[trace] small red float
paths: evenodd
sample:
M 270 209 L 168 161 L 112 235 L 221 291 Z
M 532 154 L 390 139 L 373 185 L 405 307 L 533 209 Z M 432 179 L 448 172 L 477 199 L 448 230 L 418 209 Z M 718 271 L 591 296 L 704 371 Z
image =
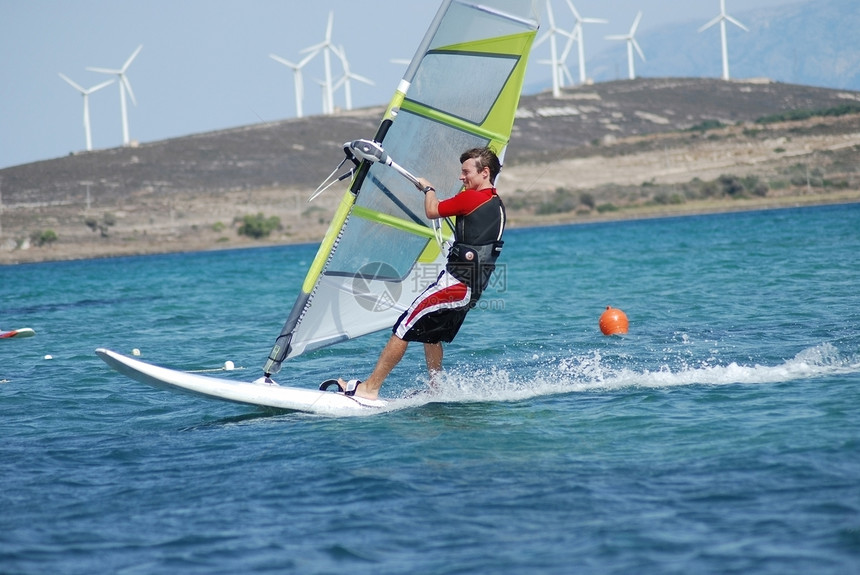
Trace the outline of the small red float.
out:
M 628 330 L 628 318 L 622 310 L 607 306 L 606 310 L 602 314 L 599 321 L 599 326 L 602 333 L 605 335 L 627 334 Z

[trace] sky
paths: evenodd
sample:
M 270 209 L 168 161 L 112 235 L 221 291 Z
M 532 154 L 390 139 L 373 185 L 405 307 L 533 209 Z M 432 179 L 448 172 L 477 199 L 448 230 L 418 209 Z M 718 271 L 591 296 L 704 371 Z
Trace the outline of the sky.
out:
M 143 46 L 126 71 L 137 105 L 128 100 L 129 139 L 142 143 L 252 124 L 295 118 L 294 71 L 268 57 L 272 53 L 295 63 L 305 56 L 300 51 L 324 40 L 329 13 L 334 13 L 332 43 L 343 47 L 352 72 L 373 81 L 373 86 L 352 81 L 353 108 L 387 104 L 406 66 L 391 60 L 410 60 L 440 3 L 436 0 L 313 0 L 0 0 L 0 168 L 59 157 L 86 149 L 82 95 L 58 76 L 61 72 L 86 90 L 115 77 L 90 71 L 86 67 L 120 69 L 139 46 Z M 603 36 L 627 33 L 639 9 L 643 14 L 638 33 L 673 23 L 687 22 L 699 28 L 720 13 L 720 0 L 572 0 L 581 17 L 607 19 L 607 24 L 586 24 L 584 30 L 586 60 L 614 44 Z M 122 146 L 123 138 L 118 83 L 112 84 L 88 96 L 93 149 Z M 324 79 L 321 55 L 304 67 L 304 116 L 321 113 L 322 91 L 313 79 Z M 549 58 L 549 41 L 534 49 L 526 78 L 527 91 L 550 86 L 550 68 L 535 61 Z M 795 0 L 726 0 L 728 13 L 742 21 L 744 11 L 799 2 Z M 550 0 L 558 28 L 573 29 L 574 19 L 565 0 Z M 335 95 L 335 106 L 345 108 L 343 90 Z M 543 32 L 546 28 L 546 0 L 541 0 Z M 576 76 L 575 49 L 567 63 Z M 719 50 L 719 34 L 717 26 L 710 31 Z M 333 75 L 336 79 L 342 72 L 335 65 Z

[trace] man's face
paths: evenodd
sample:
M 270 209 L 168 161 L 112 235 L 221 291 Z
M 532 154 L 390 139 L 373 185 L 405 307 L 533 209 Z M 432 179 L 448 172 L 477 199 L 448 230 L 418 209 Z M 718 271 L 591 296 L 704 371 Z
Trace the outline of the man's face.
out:
M 479 171 L 476 167 L 476 159 L 470 158 L 462 163 L 460 179 L 466 189 L 475 189 L 479 190 L 488 187 L 489 168 L 485 168 Z

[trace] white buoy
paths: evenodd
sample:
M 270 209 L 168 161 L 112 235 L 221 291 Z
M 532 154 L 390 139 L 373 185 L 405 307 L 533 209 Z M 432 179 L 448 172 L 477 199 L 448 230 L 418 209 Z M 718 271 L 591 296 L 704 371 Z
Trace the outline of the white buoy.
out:
M 234 362 L 227 360 L 224 364 L 224 369 L 228 371 L 233 370 L 234 370 Z
M 46 360 L 51 360 L 53 359 L 52 355 L 48 354 L 44 356 L 45 361 Z
M 140 356 L 141 354 L 140 350 L 138 348 L 134 348 L 132 351 L 132 355 L 136 356 Z

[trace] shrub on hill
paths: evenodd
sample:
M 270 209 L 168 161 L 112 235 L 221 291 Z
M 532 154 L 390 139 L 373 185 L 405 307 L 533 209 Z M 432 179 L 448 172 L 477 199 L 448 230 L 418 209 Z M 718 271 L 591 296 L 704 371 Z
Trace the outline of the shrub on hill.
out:
M 718 120 L 705 120 L 700 123 L 691 127 L 686 131 L 692 131 L 705 132 L 712 129 L 717 129 L 725 127 L 725 124 L 724 124 Z
M 270 236 L 271 232 L 281 227 L 280 217 L 274 216 L 267 218 L 261 213 L 254 215 L 244 215 L 237 233 L 256 239 L 259 239 Z
M 104 212 L 101 223 L 95 216 L 87 216 L 83 222 L 94 232 L 98 231 L 102 237 L 107 237 L 110 227 L 116 225 L 116 216 L 110 212 Z
M 51 229 L 41 231 L 33 232 L 30 238 L 33 244 L 40 247 L 52 244 L 59 239 L 55 231 Z
M 805 120 L 814 117 L 841 116 L 851 114 L 860 113 L 860 104 L 848 103 L 843 105 L 824 109 L 814 110 L 797 109 L 762 117 L 755 120 L 756 124 L 764 124 L 781 122 Z

